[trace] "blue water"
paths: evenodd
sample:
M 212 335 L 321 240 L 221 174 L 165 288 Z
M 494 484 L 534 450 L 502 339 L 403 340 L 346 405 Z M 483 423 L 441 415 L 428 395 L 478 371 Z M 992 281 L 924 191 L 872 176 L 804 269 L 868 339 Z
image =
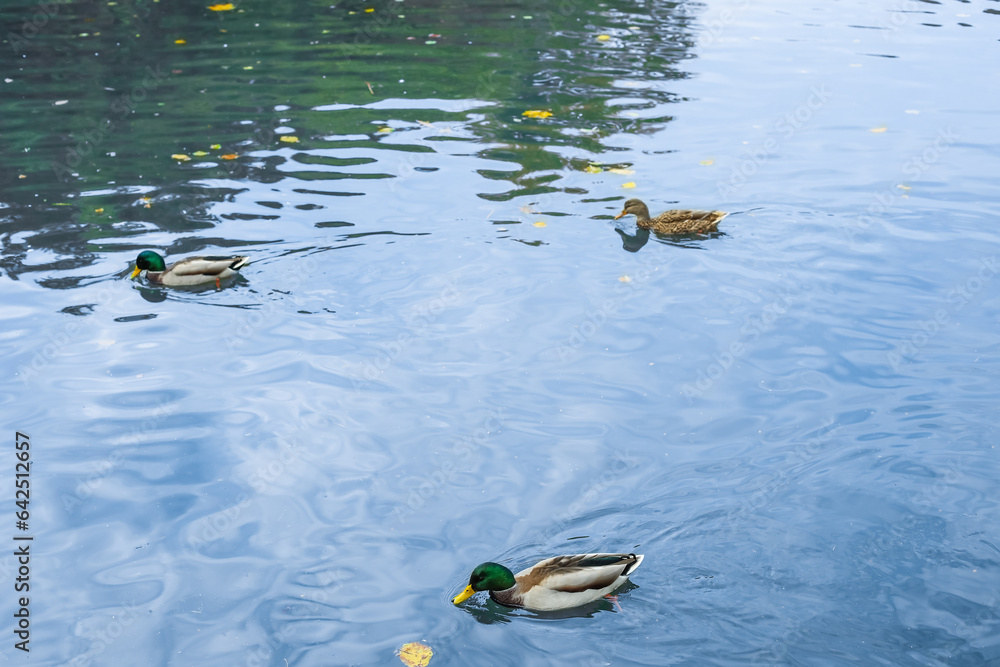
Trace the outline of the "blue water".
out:
M 419 640 L 434 649 L 431 665 L 1000 665 L 1000 472 L 995 425 L 1000 403 L 1000 233 L 998 229 L 1000 6 L 996 1 L 785 3 L 711 0 L 689 5 L 609 3 L 596 11 L 577 6 L 552 47 L 535 51 L 518 22 L 494 48 L 497 74 L 520 82 L 519 98 L 462 88 L 444 76 L 417 98 L 395 80 L 414 81 L 431 66 L 463 67 L 461 60 L 426 43 L 426 61 L 392 60 L 375 91 L 346 102 L 307 88 L 299 101 L 276 72 L 260 73 L 268 88 L 239 87 L 214 70 L 199 74 L 222 88 L 204 106 L 275 122 L 299 144 L 261 145 L 236 126 L 240 167 L 227 169 L 217 154 L 174 167 L 168 155 L 212 144 L 210 124 L 164 113 L 160 172 L 83 181 L 76 196 L 11 177 L 3 197 L 3 424 L 32 436 L 32 665 L 393 665 L 400 645 Z M 477 563 L 498 559 L 516 570 L 548 555 L 629 550 L 646 556 L 620 598 L 556 616 L 505 610 L 480 595 L 460 608 L 450 604 Z M 254 260 L 225 290 L 162 290 L 125 279 L 137 252 L 148 247 L 185 254 L 241 252 Z M 678 206 L 733 210 L 714 238 L 637 238 L 633 219 L 612 220 L 627 197 L 642 197 L 655 212 Z M 12 635 L 14 557 L 0 557 L 4 663 L 25 663 Z M 406 3 L 417 45 L 458 11 Z M 556 4 L 493 7 L 489 25 L 558 10 Z M 122 220 L 91 238 L 84 214 L 113 207 Z M 505 71 L 509 51 L 534 54 L 535 72 Z M 17 101 L 51 115 L 55 93 Z M 226 72 L 267 68 L 242 56 Z M 525 109 L 554 109 L 550 120 L 524 119 Z M 29 74 L 13 60 L 8 90 Z M 329 54 L 303 37 L 299 54 Z M 462 39 L 481 38 L 471 12 Z M 9 484 L 6 536 L 15 535 Z M 12 443 L 1 475 L 12 478 Z

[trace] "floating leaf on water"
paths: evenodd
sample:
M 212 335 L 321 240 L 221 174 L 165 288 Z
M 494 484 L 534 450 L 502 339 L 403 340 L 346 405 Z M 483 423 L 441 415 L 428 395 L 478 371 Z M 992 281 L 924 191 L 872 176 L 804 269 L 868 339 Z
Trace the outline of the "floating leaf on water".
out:
M 625 183 L 620 187 L 624 188 L 631 189 L 636 187 L 636 183 L 631 181 L 626 183 Z
M 101 208 L 95 208 L 95 213 L 99 214 L 104 212 L 104 208 L 103 207 Z
M 602 167 L 595 165 L 589 165 L 583 169 L 588 173 L 602 173 Z
M 220 156 L 221 159 L 226 160 L 234 160 L 238 158 L 238 154 L 233 153 L 231 154 L 225 154 Z
M 437 43 L 436 40 L 425 40 L 425 44 L 429 45 L 433 45 Z
M 172 154 L 171 157 L 173 159 L 184 162 L 184 161 L 188 161 L 192 158 L 191 157 L 185 154 Z
M 365 11 L 365 13 L 374 13 L 376 9 L 372 8 L 366 8 Z
M 214 11 L 218 12 L 223 11 L 231 11 L 236 7 L 231 3 L 222 3 L 218 4 L 211 5 L 207 7 L 210 11 Z
M 547 118 L 553 115 L 552 112 L 545 110 L 527 110 L 522 113 L 522 116 L 533 118 Z
M 710 166 L 714 164 L 714 160 L 712 159 L 703 159 L 705 160 L 701 160 L 699 164 L 703 166 Z
M 610 168 L 606 170 L 611 173 L 622 175 L 632 175 L 636 172 L 632 169 L 618 168 Z
M 882 133 L 887 131 L 887 127 L 885 126 L 882 126 L 878 127 L 872 128 L 868 131 L 875 133 Z
M 411 642 L 402 646 L 397 653 L 401 661 L 408 667 L 427 667 L 432 657 L 433 653 L 430 647 L 418 642 Z
M 219 144 L 212 144 L 211 146 L 210 144 L 210 149 L 215 150 L 217 150 L 221 149 L 221 145 Z
M 913 189 L 909 186 L 902 184 L 897 184 L 897 187 L 904 190 L 910 190 Z
M 241 69 L 246 70 L 253 70 L 253 66 L 251 65 L 247 65 L 249 66 L 245 66 Z
M 599 34 L 601 35 L 597 35 L 596 39 L 599 41 L 607 41 L 611 39 L 611 36 L 606 34 Z
M 547 226 L 545 222 L 543 221 L 537 221 L 533 223 L 532 223 L 534 227 L 540 228 L 545 227 Z
M 279 137 L 279 141 L 287 143 L 298 143 L 300 139 L 296 136 L 292 135 L 282 135 Z
M 187 43 L 185 39 L 177 39 L 173 42 L 178 45 L 183 45 Z
M 393 128 L 385 126 L 378 129 L 377 132 L 378 133 L 386 134 L 394 131 Z
M 626 275 L 623 275 L 618 278 L 619 282 L 628 283 L 632 280 L 630 276 Z
M 193 156 L 198 157 L 203 157 L 209 155 L 209 153 L 208 152 L 199 150 L 192 153 Z

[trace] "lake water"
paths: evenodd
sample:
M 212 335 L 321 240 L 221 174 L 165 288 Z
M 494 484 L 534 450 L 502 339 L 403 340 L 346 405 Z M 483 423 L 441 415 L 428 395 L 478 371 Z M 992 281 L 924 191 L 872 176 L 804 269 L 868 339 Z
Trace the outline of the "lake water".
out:
M 435 651 L 430 665 L 1000 665 L 1000 464 L 996 426 L 1000 401 L 1000 239 L 996 179 L 1000 169 L 1000 4 L 995 0 L 608 2 L 239 2 L 233 9 L 139 1 L 4 6 L 0 85 L 0 277 L 4 384 L 0 397 L 8 447 L 0 479 L 13 480 L 16 431 L 31 436 L 30 522 L 16 529 L 13 481 L 7 487 L 4 538 L 31 536 L 30 665 L 394 665 L 401 645 L 419 640 Z M 549 555 L 595 551 L 643 552 L 645 559 L 615 603 L 608 601 L 556 616 L 501 609 L 481 594 L 460 608 L 450 604 L 478 562 L 497 559 L 517 569 Z M 253 261 L 224 289 L 166 290 L 126 279 L 138 252 L 148 248 L 167 255 L 242 253 Z M 733 212 L 710 238 L 637 234 L 634 218 L 612 219 L 631 196 L 653 209 L 710 207 Z M 0 556 L 1 663 L 26 664 L 15 633 L 17 557 Z

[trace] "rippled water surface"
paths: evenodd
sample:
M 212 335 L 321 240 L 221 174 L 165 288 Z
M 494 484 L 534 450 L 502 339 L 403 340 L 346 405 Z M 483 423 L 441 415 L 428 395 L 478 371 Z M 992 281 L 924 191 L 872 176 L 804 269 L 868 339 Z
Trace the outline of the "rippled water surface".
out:
M 435 651 L 430 665 L 1000 665 L 1000 467 L 995 426 L 1000 402 L 1000 241 L 996 179 L 1000 169 L 1000 4 L 996 0 L 612 2 L 243 2 L 217 12 L 198 2 L 4 3 L 0 63 L 0 284 L 7 516 L 0 538 L 32 535 L 30 665 L 394 665 L 400 645 L 420 640 Z M 481 595 L 459 608 L 450 603 L 478 562 L 497 559 L 517 569 L 549 555 L 631 550 L 647 557 L 618 598 L 557 615 L 505 610 Z M 137 253 L 151 248 L 173 259 L 194 253 L 250 255 L 252 263 L 222 289 L 166 289 L 127 279 Z M 613 217 L 632 196 L 653 208 L 708 207 L 734 212 L 713 236 L 657 237 Z M 30 526 L 17 531 L 13 508 L 14 431 L 31 435 Z M 0 556 L 1 661 L 27 664 L 13 637 L 16 560 Z

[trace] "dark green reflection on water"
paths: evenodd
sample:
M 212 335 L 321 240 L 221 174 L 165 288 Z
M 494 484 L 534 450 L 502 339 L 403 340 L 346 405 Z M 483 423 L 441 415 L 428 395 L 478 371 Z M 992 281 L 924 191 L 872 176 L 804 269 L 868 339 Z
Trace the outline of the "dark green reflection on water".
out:
M 434 152 L 429 142 L 386 142 L 391 132 L 442 120 L 459 124 L 464 134 L 438 140 L 484 144 L 469 151 L 511 164 L 512 169 L 482 175 L 511 183 L 507 193 L 482 195 L 497 200 L 560 191 L 561 170 L 581 168 L 615 148 L 604 143 L 610 135 L 650 133 L 669 120 L 664 106 L 676 101 L 661 80 L 684 76 L 679 66 L 691 46 L 688 9 L 671 2 L 635 10 L 631 4 L 573 0 L 533 3 L 382 1 L 287 3 L 247 0 L 231 11 L 211 12 L 204 2 L 122 1 L 115 3 L 82 2 L 5 6 L 0 12 L 2 22 L 0 132 L 0 217 L 17 231 L 33 232 L 31 246 L 54 248 L 67 259 L 34 270 L 87 266 L 105 237 L 139 236 L 153 228 L 176 232 L 211 228 L 215 223 L 208 206 L 232 196 L 239 181 L 274 183 L 292 177 L 312 183 L 303 187 L 346 196 L 365 195 L 365 179 L 395 178 L 392 170 L 349 170 L 374 160 L 354 154 L 359 149 Z M 5 246 L 1 265 L 11 276 L 21 273 L 19 242 Z M 549 110 L 553 116 L 536 120 L 522 115 L 527 109 Z M 215 239 L 218 245 L 241 245 L 246 241 Z M 297 162 L 294 173 L 279 167 Z

